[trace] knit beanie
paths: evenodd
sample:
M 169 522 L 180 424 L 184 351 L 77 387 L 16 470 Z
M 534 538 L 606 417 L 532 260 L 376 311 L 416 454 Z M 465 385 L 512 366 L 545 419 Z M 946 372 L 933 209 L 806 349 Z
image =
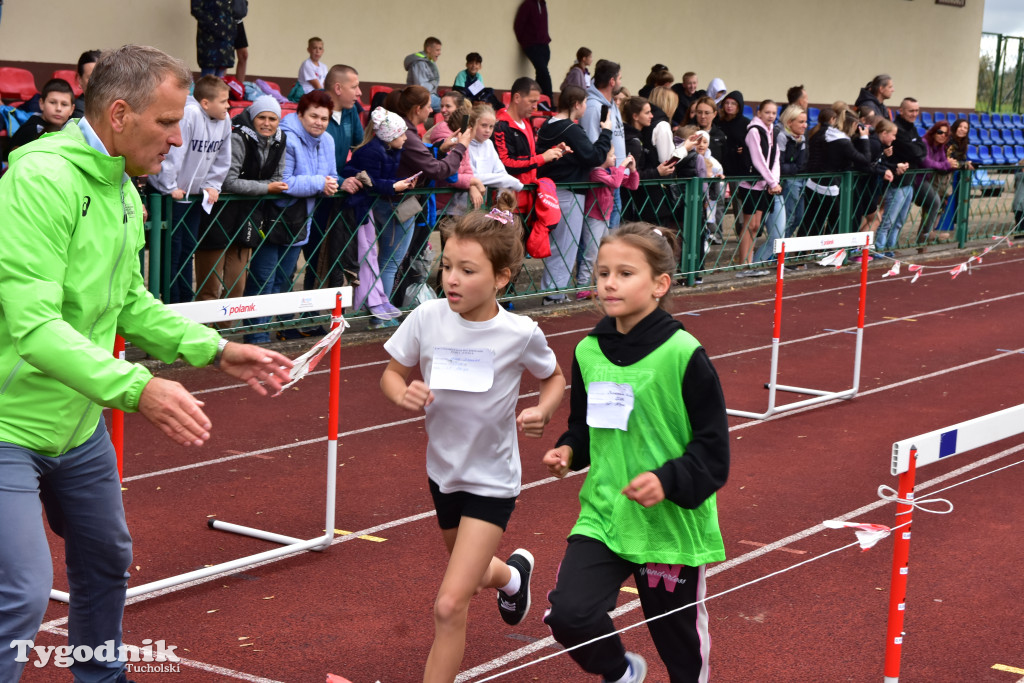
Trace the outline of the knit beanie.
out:
M 403 119 L 397 114 L 386 110 L 382 107 L 377 107 L 371 114 L 371 120 L 376 136 L 384 142 L 389 143 L 398 138 L 407 131 L 407 127 Z
M 260 114 L 266 112 L 271 112 L 280 118 L 281 114 L 281 108 L 279 103 L 272 97 L 265 95 L 257 98 L 247 109 L 250 118 L 254 120 Z

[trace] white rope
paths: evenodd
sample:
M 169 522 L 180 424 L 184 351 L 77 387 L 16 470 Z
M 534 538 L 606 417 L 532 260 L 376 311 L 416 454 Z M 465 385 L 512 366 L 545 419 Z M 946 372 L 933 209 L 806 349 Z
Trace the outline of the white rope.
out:
M 761 577 L 752 580 L 716 594 L 611 632 L 571 647 L 544 656 L 479 680 L 477 683 L 483 683 L 497 679 L 602 640 L 613 637 L 654 621 L 772 578 L 860 544 L 858 540 Z M 947 514 L 953 511 L 953 504 L 946 499 L 929 498 L 918 501 L 899 499 L 898 493 L 890 487 L 881 485 L 877 493 L 883 499 L 908 505 L 936 514 Z M 1024 460 L 1016 462 L 956 483 L 934 492 L 931 496 L 982 478 L 1020 464 L 1024 464 Z M 920 507 L 936 503 L 944 503 L 949 506 L 949 510 L 938 510 Z M 911 524 L 909 521 L 889 529 L 895 531 Z M 886 489 L 892 492 L 890 496 L 882 492 Z
M 910 506 L 911 510 L 895 513 L 898 515 L 909 514 L 915 508 L 923 512 L 927 512 L 935 514 L 948 514 L 952 512 L 954 508 L 953 504 L 949 500 L 940 498 L 927 498 L 914 501 L 912 491 L 909 499 L 903 499 L 898 497 L 898 492 L 890 486 L 884 485 L 879 485 L 877 492 L 879 498 L 888 501 L 902 504 Z M 949 508 L 944 510 L 924 507 L 924 505 L 945 504 Z
M 817 556 L 788 567 L 758 578 L 689 604 L 675 608 L 664 613 L 594 638 L 590 640 L 503 671 L 483 679 L 479 679 L 478 683 L 482 683 L 493 680 L 575 650 L 592 644 L 601 640 L 613 637 L 649 623 L 725 595 L 785 573 L 802 566 L 824 558 L 830 555 L 859 545 L 859 541 L 854 542 L 834 549 Z

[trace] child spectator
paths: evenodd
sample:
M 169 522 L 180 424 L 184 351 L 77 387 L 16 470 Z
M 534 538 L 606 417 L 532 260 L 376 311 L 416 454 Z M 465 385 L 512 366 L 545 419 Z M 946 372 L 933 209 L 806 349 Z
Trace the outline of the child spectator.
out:
M 508 173 L 499 156 L 491 139 L 496 123 L 495 111 L 489 104 L 479 103 L 474 107 L 469 119 L 469 125 L 473 136 L 469 148 L 469 154 L 474 176 L 486 186 L 493 188 L 509 188 L 516 191 L 523 190 L 523 184 L 520 180 Z
M 196 248 L 200 219 L 204 212 L 199 201 L 188 201 L 188 195 L 205 194 L 205 199 L 212 204 L 217 200 L 231 163 L 231 123 L 228 118 L 229 104 L 229 87 L 221 78 L 208 74 L 196 81 L 193 94 L 187 99 L 181 124 L 183 144 L 179 147 L 172 147 L 162 163 L 160 174 L 149 177 L 149 184 L 158 192 L 176 199 L 172 212 L 171 233 L 170 303 L 193 301 L 192 257 Z
M 483 79 L 480 71 L 482 64 L 482 56 L 476 52 L 472 52 L 466 55 L 466 68 L 458 72 L 455 79 L 454 88 L 469 89 L 473 87 L 475 83 L 479 83 L 481 89 L 483 86 Z
M 265 230 L 273 220 L 269 202 L 254 200 L 229 200 L 211 221 L 202 221 L 211 224 L 202 234 L 195 261 L 197 281 L 201 284 L 197 300 L 216 299 L 225 296 L 230 298 L 243 296 L 246 282 L 246 268 L 253 248 L 259 248 Z M 225 193 L 261 197 L 284 193 L 289 187 L 283 180 L 285 164 L 285 134 L 279 128 L 281 107 L 273 98 L 264 95 L 234 118 L 231 143 L 231 164 L 222 186 Z
M 12 151 L 18 147 L 38 139 L 42 134 L 59 131 L 70 118 L 74 107 L 74 93 L 72 87 L 63 79 L 56 78 L 48 81 L 44 86 L 40 95 L 40 113 L 32 116 L 16 130 L 10 141 Z
M 718 202 L 723 192 L 724 170 L 721 164 L 710 152 L 710 133 L 691 125 L 682 127 L 679 131 L 680 137 L 687 139 L 694 135 L 698 136 L 694 150 L 697 156 L 697 176 L 703 178 L 714 178 L 718 181 L 707 181 L 702 184 L 702 204 L 704 219 L 702 223 L 701 248 L 696 269 L 695 284 L 703 284 L 703 278 L 700 272 L 704 270 L 704 262 L 717 230 L 718 215 L 717 208 Z
M 559 89 L 560 91 L 571 85 L 586 90 L 591 85 L 591 76 L 588 69 L 593 59 L 591 50 L 586 47 L 581 47 L 577 50 L 576 59 L 568 71 Z
M 308 40 L 307 49 L 310 58 L 303 61 L 298 74 L 298 82 L 304 94 L 308 93 L 314 90 L 322 90 L 328 71 L 326 64 L 320 62 L 324 52 L 324 41 L 318 37 L 312 37 Z
M 493 89 L 485 86 L 480 71 L 482 64 L 482 56 L 476 52 L 472 52 L 466 55 L 466 68 L 458 73 L 452 89 L 462 94 L 471 102 L 485 102 L 495 107 L 502 106 L 500 101 L 494 94 Z
M 524 258 L 521 224 L 511 212 L 517 206 L 513 193 L 503 191 L 491 213 L 475 210 L 443 228 L 446 243 L 441 266 L 445 299 L 429 301 L 416 308 L 383 347 L 392 356 L 380 382 L 385 397 L 408 411 L 425 412 L 427 440 L 426 467 L 438 522 L 450 560 L 434 605 L 434 641 L 427 660 L 424 681 L 454 681 L 459 670 L 465 645 L 467 614 L 472 597 L 482 589 L 497 589 L 498 610 L 503 620 L 512 627 L 522 622 L 529 610 L 533 556 L 519 548 L 504 562 L 494 557 L 521 488 L 521 468 L 516 427 L 529 437 L 539 437 L 561 401 L 566 382 L 554 356 L 536 322 L 499 308 L 495 293 L 505 289 Z M 537 405 L 515 413 L 524 369 L 541 380 Z M 478 367 L 462 378 L 450 370 L 451 362 L 462 356 Z M 423 379 L 409 382 L 410 374 L 418 366 Z
M 638 93 L 638 97 L 649 98 L 651 90 L 659 84 L 656 82 L 662 78 L 661 74 L 669 71 L 667 66 L 661 63 L 657 63 L 651 67 L 649 74 L 646 78 L 644 86 L 639 89 Z
M 772 100 L 764 100 L 758 106 L 754 119 L 750 122 L 744 142 L 745 159 L 749 159 L 749 168 L 742 170 L 741 175 L 756 175 L 761 177 L 755 182 L 743 181 L 739 183 L 738 199 L 742 207 L 744 225 L 740 240 L 737 260 L 741 265 L 753 262 L 755 241 L 760 227 L 762 215 L 767 212 L 784 210 L 776 199 L 782 192 L 779 155 L 773 126 L 777 113 L 777 106 Z M 773 224 L 776 230 L 768 234 L 768 251 L 758 251 L 757 260 L 766 262 L 771 256 L 771 242 L 784 236 L 785 222 L 783 218 Z M 769 275 L 768 271 L 742 271 L 737 275 Z
M 560 304 L 567 299 L 562 291 L 571 285 L 573 271 L 576 267 L 584 221 L 585 190 L 581 188 L 569 189 L 566 184 L 587 183 L 591 170 L 605 160 L 612 145 L 612 117 L 608 116 L 600 125 L 600 133 L 595 142 L 591 143 L 584 129 L 577 123 L 588 107 L 587 92 L 572 85 L 560 93 L 557 113 L 546 121 L 537 133 L 537 150 L 559 148 L 572 151 L 538 169 L 538 176 L 551 179 L 555 184 L 561 215 L 559 222 L 549 233 L 551 256 L 545 259 L 541 284 L 542 289 L 551 292 L 542 299 L 542 305 Z
M 356 220 L 357 254 L 359 266 L 359 282 L 354 291 L 354 310 L 359 310 L 365 305 L 373 317 L 381 323 L 392 323 L 395 327 L 402 311 L 391 303 L 381 283 L 379 268 L 374 214 L 383 214 L 382 227 L 391 211 L 390 197 L 414 186 L 415 180 L 397 178 L 397 171 L 403 147 L 407 139 L 407 125 L 399 115 L 379 107 L 372 112 L 363 142 L 353 150 L 352 157 L 340 174 L 346 178 L 364 174 L 363 179 L 370 181 L 360 191 L 352 195 L 348 202 Z M 388 198 L 377 202 L 376 197 Z
M 625 224 L 602 240 L 596 266 L 598 298 L 606 315 L 576 348 L 574 355 L 568 428 L 542 461 L 556 477 L 591 466 L 579 495 L 580 515 L 570 534 L 544 622 L 581 668 L 608 681 L 643 682 L 647 666 L 641 655 L 626 653 L 608 612 L 614 609 L 622 582 L 632 573 L 646 618 L 660 617 L 647 626 L 672 681 L 703 681 L 708 679 L 708 620 L 705 597 L 705 564 L 726 559 L 719 527 L 715 492 L 725 484 L 729 473 L 729 438 L 725 404 L 718 377 L 703 347 L 664 308 L 676 266 L 671 238 L 663 230 L 644 223 Z M 578 647 L 589 640 L 604 636 L 601 640 Z
M 621 165 L 617 167 L 614 149 L 609 149 L 605 160 L 601 165 L 590 172 L 589 181 L 602 184 L 588 190 L 585 201 L 585 219 L 581 237 L 580 256 L 577 272 L 577 285 L 582 288 L 590 288 L 593 284 L 593 267 L 601 241 L 607 233 L 614 202 L 614 189 L 624 187 L 629 190 L 637 190 L 639 182 L 639 176 L 634 158 L 628 155 Z M 577 300 L 592 298 L 593 292 L 588 289 L 584 289 L 576 294 Z
M 438 38 L 431 36 L 424 41 L 423 51 L 410 54 L 404 60 L 404 67 L 407 72 L 406 83 L 410 85 L 418 85 L 425 88 L 429 92 L 431 108 L 435 112 L 440 110 L 440 98 L 438 94 L 438 88 L 440 80 L 438 68 L 436 63 L 442 52 L 442 43 Z
M 469 117 L 471 108 L 463 93 L 454 90 L 446 93 L 441 99 L 441 108 L 442 120 L 434 125 L 429 132 L 429 142 L 438 148 L 439 156 L 445 155 L 458 141 L 457 135 L 461 134 L 463 121 Z M 469 197 L 474 209 L 479 207 L 483 202 L 485 191 L 484 184 L 475 178 L 469 155 L 465 154 L 462 158 L 454 181 L 438 181 L 438 187 L 452 187 L 469 191 Z M 452 201 L 452 195 L 440 194 L 436 196 L 438 212 Z M 460 208 L 464 209 L 466 205 L 465 197 L 459 194 L 454 200 Z

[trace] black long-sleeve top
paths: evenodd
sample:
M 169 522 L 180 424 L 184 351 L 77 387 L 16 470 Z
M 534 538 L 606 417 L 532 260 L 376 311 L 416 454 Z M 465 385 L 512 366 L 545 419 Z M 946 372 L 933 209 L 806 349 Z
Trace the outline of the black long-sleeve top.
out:
M 659 479 L 667 499 L 683 508 L 694 509 L 726 483 L 730 464 L 728 425 L 724 398 L 718 376 L 702 346 L 694 352 L 685 371 L 681 390 L 691 425 L 693 435 L 684 452 L 652 471 Z M 654 351 L 678 330 L 685 329 L 682 324 L 659 307 L 624 335 L 616 331 L 614 319 L 607 317 L 601 320 L 590 334 L 597 337 L 602 352 L 612 363 L 621 367 L 638 362 Z M 590 465 L 589 428 L 587 424 L 587 393 L 579 363 L 573 358 L 568 428 L 555 446 L 567 445 L 572 448 L 571 470 L 579 470 Z

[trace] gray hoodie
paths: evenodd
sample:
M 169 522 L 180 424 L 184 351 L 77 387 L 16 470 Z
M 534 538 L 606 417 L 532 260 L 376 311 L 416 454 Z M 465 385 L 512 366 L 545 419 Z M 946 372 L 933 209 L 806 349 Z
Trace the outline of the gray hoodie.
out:
M 226 116 L 220 121 L 209 117 L 196 99 L 190 95 L 186 102 L 181 127 L 183 146 L 172 148 L 162 163 L 160 173 L 149 177 L 149 185 L 162 194 L 170 194 L 176 189 L 184 189 L 188 195 L 200 194 L 204 188 L 214 188 L 219 192 L 231 163 L 231 120 Z
M 404 60 L 404 67 L 407 71 L 407 84 L 414 85 L 419 85 L 427 89 L 432 94 L 436 96 L 440 78 L 436 63 L 428 58 L 422 51 L 408 55 Z

